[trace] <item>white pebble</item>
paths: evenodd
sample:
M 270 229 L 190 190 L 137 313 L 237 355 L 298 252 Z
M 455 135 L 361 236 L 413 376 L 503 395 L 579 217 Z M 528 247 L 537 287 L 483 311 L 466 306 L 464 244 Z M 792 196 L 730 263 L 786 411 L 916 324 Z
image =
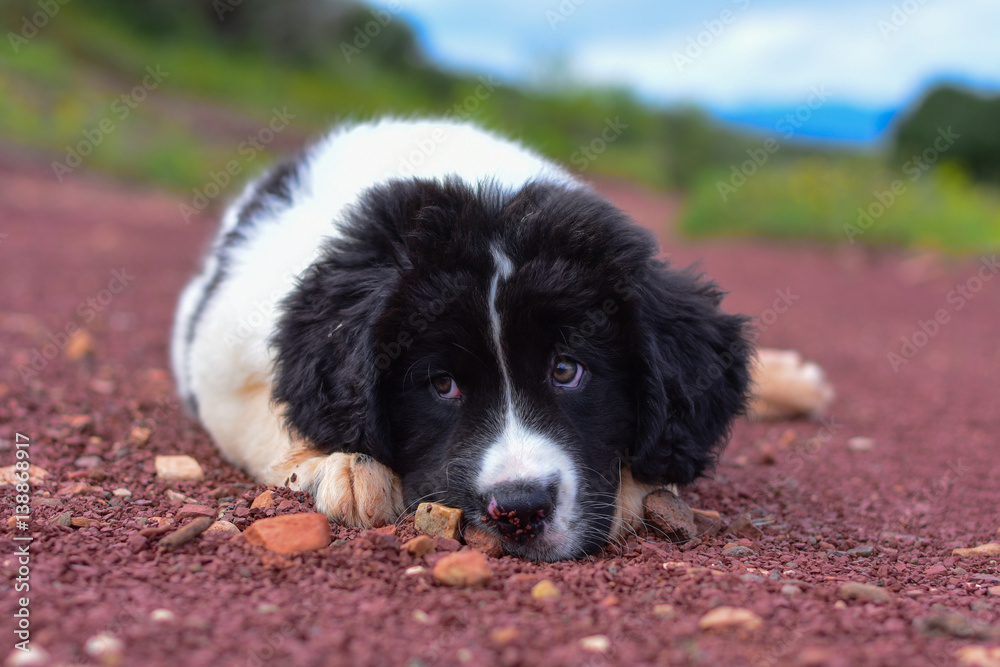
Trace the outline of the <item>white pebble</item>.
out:
M 156 622 L 172 622 L 175 618 L 175 614 L 171 610 L 163 608 L 154 609 L 150 614 L 150 619 Z

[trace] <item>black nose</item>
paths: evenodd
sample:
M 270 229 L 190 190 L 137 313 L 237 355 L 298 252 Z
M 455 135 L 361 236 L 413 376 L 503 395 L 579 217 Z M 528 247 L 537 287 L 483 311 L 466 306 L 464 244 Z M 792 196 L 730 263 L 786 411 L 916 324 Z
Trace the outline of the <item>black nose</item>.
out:
M 493 525 L 503 538 L 519 542 L 524 542 L 538 535 L 555 508 L 558 483 L 545 484 L 538 482 L 513 482 L 496 485 L 487 493 L 485 498 L 486 512 L 481 519 Z

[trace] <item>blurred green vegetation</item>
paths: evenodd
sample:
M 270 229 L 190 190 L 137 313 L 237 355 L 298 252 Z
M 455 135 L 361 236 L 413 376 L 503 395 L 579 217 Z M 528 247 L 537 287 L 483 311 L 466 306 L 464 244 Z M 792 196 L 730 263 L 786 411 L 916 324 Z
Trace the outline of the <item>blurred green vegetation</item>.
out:
M 1000 250 L 1000 191 L 973 183 L 962 169 L 952 163 L 922 173 L 917 178 L 887 168 L 882 158 L 874 156 L 834 159 L 818 156 L 783 165 L 763 168 L 723 200 L 718 183 L 728 183 L 730 172 L 705 173 L 690 194 L 681 223 L 681 232 L 695 236 L 763 236 L 771 238 L 902 245 L 934 248 L 952 253 L 967 253 Z
M 726 129 L 695 108 L 654 109 L 621 90 L 578 90 L 559 84 L 557 75 L 543 88 L 516 89 L 487 77 L 442 72 L 426 61 L 413 32 L 400 15 L 353 2 L 301 0 L 91 0 L 61 4 L 59 0 L 6 0 L 0 8 L 0 25 L 9 43 L 0 49 L 0 140 L 30 146 L 54 161 L 71 165 L 74 153 L 88 151 L 82 162 L 126 178 L 193 192 L 234 158 L 251 173 L 263 169 L 274 155 L 291 152 L 336 121 L 384 115 L 457 115 L 514 137 L 588 175 L 603 174 L 688 193 L 680 230 L 687 235 L 761 235 L 784 238 L 928 245 L 958 252 L 997 248 L 1000 230 L 998 103 L 947 88 L 931 94 L 898 124 L 892 147 L 883 153 L 833 152 L 786 141 L 736 187 L 737 175 L 765 138 Z M 251 165 L 239 147 L 268 123 L 277 110 L 287 110 L 295 120 L 263 150 L 264 159 Z M 906 165 L 935 142 L 938 130 L 951 124 L 962 136 L 914 180 Z M 896 181 L 905 187 L 860 234 L 850 230 Z M 622 127 L 611 142 L 600 138 L 608 124 Z

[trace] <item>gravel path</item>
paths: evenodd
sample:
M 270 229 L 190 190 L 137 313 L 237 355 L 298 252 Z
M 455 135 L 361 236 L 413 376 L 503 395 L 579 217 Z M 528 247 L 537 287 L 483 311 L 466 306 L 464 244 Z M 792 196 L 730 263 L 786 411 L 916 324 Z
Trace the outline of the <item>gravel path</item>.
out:
M 76 175 L 57 189 L 45 169 L 0 163 L 0 466 L 16 462 L 18 433 L 30 438 L 30 462 L 50 473 L 32 489 L 32 520 L 27 532 L 8 522 L 16 502 L 14 487 L 0 486 L 1 628 L 16 627 L 20 598 L 29 597 L 30 642 L 50 655 L 42 664 L 174 665 L 638 665 L 901 665 L 1000 664 L 1000 555 L 955 556 L 952 549 L 1000 541 L 1000 408 L 996 378 L 1000 363 L 1000 277 L 983 257 L 947 262 L 931 255 L 742 241 L 692 243 L 672 238 L 662 218 L 677 211 L 675 201 L 612 182 L 601 187 L 643 223 L 657 229 L 678 264 L 697 260 L 731 292 L 726 306 L 761 318 L 763 344 L 795 348 L 824 365 L 840 393 L 826 421 L 739 425 L 716 474 L 682 493 L 693 507 L 717 511 L 729 529 L 680 546 L 646 534 L 596 559 L 549 564 L 490 558 L 492 581 L 483 588 L 450 588 L 434 583 L 431 567 L 458 544 L 438 539 L 434 553 L 417 558 L 398 548 L 413 530 L 405 523 L 394 535 L 332 528 L 332 545 L 304 555 L 279 556 L 225 534 L 208 533 L 172 550 L 159 548 L 155 516 L 183 523 L 204 504 L 242 528 L 265 516 L 311 511 L 310 498 L 279 489 L 272 508 L 248 507 L 264 489 L 220 460 L 205 434 L 180 413 L 167 368 L 167 340 L 175 298 L 208 237 L 210 221 L 185 223 L 172 196 Z M 154 457 L 163 454 L 190 454 L 205 468 L 204 482 L 163 482 L 154 476 Z M 532 588 L 550 579 L 559 596 L 536 600 Z M 30 556 L 26 577 L 14 551 L 27 545 Z M 12 649 L 17 636 L 4 629 L 0 657 Z M 78 326 L 92 339 L 67 337 Z

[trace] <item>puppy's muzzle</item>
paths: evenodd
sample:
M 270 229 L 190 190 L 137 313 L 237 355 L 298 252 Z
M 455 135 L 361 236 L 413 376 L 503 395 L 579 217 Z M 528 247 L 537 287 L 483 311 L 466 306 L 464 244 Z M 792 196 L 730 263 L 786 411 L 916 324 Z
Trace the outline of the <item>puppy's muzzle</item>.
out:
M 558 492 L 558 480 L 544 481 L 528 481 L 506 482 L 494 486 L 484 494 L 483 500 L 485 511 L 482 516 L 482 521 L 493 528 L 503 539 L 520 544 L 525 544 L 541 535 L 555 510 Z

